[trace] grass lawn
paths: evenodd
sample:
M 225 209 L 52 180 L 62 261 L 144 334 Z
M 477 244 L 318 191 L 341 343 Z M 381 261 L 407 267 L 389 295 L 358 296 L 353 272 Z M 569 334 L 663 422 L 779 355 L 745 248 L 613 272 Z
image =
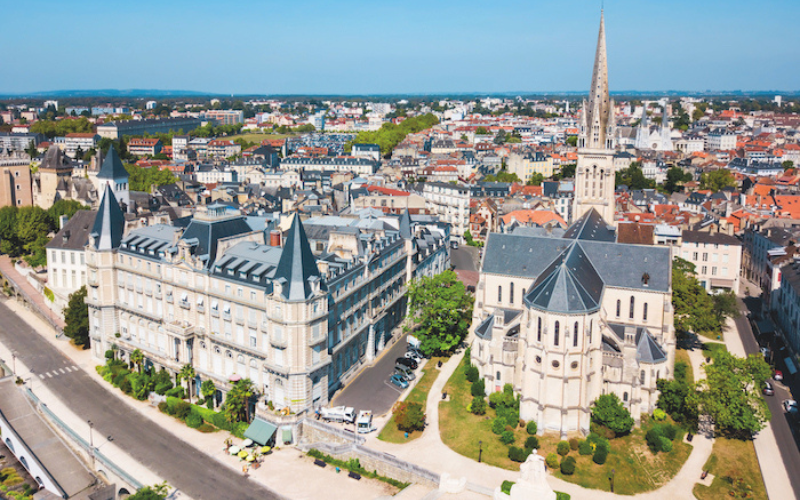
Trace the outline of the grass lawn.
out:
M 683 349 L 676 349 L 675 362 L 684 362 L 687 366 L 686 374 L 688 383 L 693 384 L 695 379 L 694 376 L 692 364 L 687 350 Z
M 731 492 L 739 493 L 735 498 L 745 498 L 740 494 L 747 491 L 751 495 L 746 497 L 758 500 L 767 500 L 767 495 L 752 441 L 735 440 L 717 437 L 714 443 L 711 456 L 705 465 L 705 469 L 715 476 L 711 486 L 705 486 L 698 484 L 694 485 L 693 493 L 698 500 L 709 500 L 731 497 Z
M 253 133 L 245 133 L 241 134 L 226 136 L 223 138 L 226 140 L 231 140 L 242 139 L 249 142 L 260 143 L 264 140 L 269 139 L 271 140 L 284 139 L 293 135 L 294 134 L 275 134 Z
M 611 448 L 606 463 L 602 465 L 593 464 L 591 456 L 580 456 L 577 451 L 570 451 L 577 461 L 577 469 L 573 476 L 563 476 L 558 470 L 552 473 L 557 477 L 584 487 L 610 491 L 609 475 L 615 469 L 615 493 L 634 494 L 656 489 L 671 479 L 680 469 L 690 454 L 692 447 L 677 438 L 672 452 L 653 455 L 645 444 L 644 435 L 649 427 L 645 422 L 641 428 L 635 430 L 628 436 L 611 440 Z M 488 409 L 485 416 L 477 416 L 467 412 L 466 407 L 471 401 L 470 384 L 466 379 L 462 363 L 445 386 L 451 400 L 440 403 L 440 431 L 443 442 L 459 454 L 477 460 L 480 440 L 482 444 L 482 461 L 498 467 L 518 471 L 520 464 L 508 459 L 508 449 L 490 429 L 495 410 Z M 560 438 L 556 435 L 539 436 L 539 454 L 543 456 L 555 452 Z M 528 435 L 524 428 L 516 428 L 514 446 L 523 446 Z
M 422 369 L 422 374 L 414 387 L 405 400 L 406 402 L 421 403 L 424 411 L 429 392 L 440 371 L 438 368 L 438 363 L 441 359 L 443 362 L 447 359 L 439 357 L 434 357 L 427 361 L 425 365 Z M 377 439 L 393 443 L 404 443 L 416 439 L 421 436 L 422 432 L 418 431 L 409 432 L 409 437 L 405 439 L 405 432 L 398 429 L 396 424 L 394 414 L 386 424 L 379 435 Z
M 704 343 L 703 354 L 704 358 L 709 358 L 709 357 L 713 358 L 714 354 L 718 351 L 727 351 L 727 348 L 725 344 L 714 342 L 708 342 Z

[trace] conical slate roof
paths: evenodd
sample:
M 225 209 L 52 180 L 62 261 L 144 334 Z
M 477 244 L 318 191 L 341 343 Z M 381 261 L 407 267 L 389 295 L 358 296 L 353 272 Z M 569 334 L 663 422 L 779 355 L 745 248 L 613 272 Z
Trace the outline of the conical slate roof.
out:
M 399 220 L 399 228 L 400 236 L 405 239 L 410 239 L 412 236 L 411 229 L 411 225 L 410 214 L 408 209 L 406 209 L 401 216 Z
M 129 175 L 122 163 L 116 151 L 113 146 L 110 146 L 107 154 L 97 175 L 97 178 L 102 179 L 109 179 L 117 181 L 127 181 Z
M 125 221 L 123 213 L 109 185 L 106 185 L 102 199 L 94 224 L 91 234 L 95 239 L 94 243 L 96 250 L 109 250 L 118 248 L 121 242 L 124 231 Z
M 608 223 L 605 221 L 595 208 L 592 208 L 572 224 L 563 235 L 563 239 L 587 240 L 612 242 L 616 242 L 616 235 L 613 227 L 609 227 Z
M 281 256 L 274 276 L 275 280 L 284 280 L 282 292 L 283 297 L 290 301 L 302 301 L 311 297 L 312 293 L 311 280 L 320 280 L 320 287 L 324 289 L 324 284 L 306 235 L 298 214 L 295 214 L 291 227 L 287 235 Z
M 532 289 L 526 296 L 526 300 L 535 307 L 552 312 L 571 313 L 582 313 L 594 311 L 599 308 L 603 287 L 603 281 L 587 257 L 579 243 L 575 242 L 560 255 L 548 268 L 534 284 Z

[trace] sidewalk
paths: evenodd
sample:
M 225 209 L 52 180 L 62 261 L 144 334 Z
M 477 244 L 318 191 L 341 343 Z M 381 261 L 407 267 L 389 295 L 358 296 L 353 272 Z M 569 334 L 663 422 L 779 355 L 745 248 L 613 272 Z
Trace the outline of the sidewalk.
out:
M 13 283 L 27 301 L 31 302 L 32 307 L 38 308 L 38 312 L 52 324 L 55 324 L 62 332 L 65 326 L 64 321 L 49 308 L 45 301 L 45 298 L 32 286 L 24 276 L 17 271 L 10 258 L 6 255 L 0 255 L 0 273 Z
M 209 455 L 222 465 L 229 468 L 231 474 L 242 475 L 243 480 L 255 481 L 288 498 L 312 498 L 324 500 L 338 500 L 345 496 L 355 500 L 371 500 L 391 493 L 392 489 L 382 482 L 365 478 L 357 482 L 342 474 L 336 474 L 333 468 L 320 469 L 313 465 L 313 460 L 292 447 L 285 447 L 265 456 L 260 468 L 248 472 L 246 479 L 242 472 L 242 465 L 238 458 L 229 456 L 223 449 L 225 439 L 232 436 L 224 431 L 205 434 L 188 427 L 181 422 L 161 412 L 147 402 L 140 402 L 126 395 L 103 380 L 97 372 L 89 350 L 77 350 L 64 338 L 56 339 L 54 330 L 35 314 L 14 300 L 6 300 L 6 305 L 39 332 L 41 336 L 71 359 L 73 363 L 109 389 L 110 394 L 132 410 L 138 412 L 200 452 Z M 63 404 L 57 395 L 51 392 L 41 381 L 38 374 L 32 372 L 17 359 L 16 366 L 18 375 L 23 378 L 34 393 L 69 426 L 84 439 L 90 440 L 87 422 Z M 153 484 L 163 481 L 157 472 L 149 469 L 133 459 L 104 436 L 98 436 L 95 431 L 94 441 L 97 448 L 119 466 L 144 484 Z M 9 359 L 11 354 L 7 347 L 0 343 L 0 356 Z M 186 494 L 181 494 L 181 498 L 189 498 Z M 239 439 L 232 437 L 235 444 Z

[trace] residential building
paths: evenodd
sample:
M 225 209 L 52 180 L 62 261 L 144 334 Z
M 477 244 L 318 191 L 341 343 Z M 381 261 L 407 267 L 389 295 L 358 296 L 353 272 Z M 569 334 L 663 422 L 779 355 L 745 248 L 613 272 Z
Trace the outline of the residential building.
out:
M 162 146 L 160 139 L 148 138 L 131 138 L 127 145 L 129 153 L 136 156 L 154 156 L 161 152 Z
M 710 292 L 715 289 L 726 289 L 737 292 L 739 288 L 739 274 L 741 269 L 742 255 L 742 243 L 737 239 L 724 233 L 701 231 L 691 231 L 687 230 L 682 232 L 680 248 L 676 250 L 676 254 L 694 265 L 697 277 L 703 287 Z
M 71 158 L 76 158 L 76 154 L 81 151 L 84 154 L 95 148 L 99 140 L 99 136 L 94 133 L 70 133 L 65 136 L 64 147 L 65 154 Z
M 552 157 L 541 152 L 537 151 L 522 153 L 512 153 L 509 157 L 507 163 L 507 171 L 511 174 L 516 174 L 523 183 L 529 179 L 535 174 L 540 174 L 545 178 L 550 178 L 553 174 L 553 161 Z
M 0 166 L 0 207 L 11 206 L 24 207 L 33 205 L 32 182 L 31 171 L 29 161 L 21 165 Z
M 173 118 L 164 118 L 120 121 L 107 123 L 97 126 L 97 133 L 102 138 L 110 138 L 116 140 L 125 135 L 136 136 L 141 136 L 146 133 L 150 134 L 176 132 L 187 133 L 196 129 L 201 125 L 200 119 L 189 117 L 177 117 Z
M 89 241 L 89 235 L 94 225 L 97 211 L 85 210 L 79 210 L 71 218 L 61 225 L 60 229 L 53 238 L 46 246 L 47 268 L 47 287 L 52 294 L 52 298 L 45 293 L 50 308 L 57 314 L 63 318 L 63 310 L 68 304 L 70 295 L 86 285 L 86 273 L 85 248 Z
M 470 205 L 471 194 L 470 187 L 456 184 L 436 182 L 424 183 L 423 195 L 429 213 L 437 215 L 441 221 L 451 225 L 453 237 L 460 240 L 469 227 Z
M 0 132 L 0 149 L 16 151 L 25 151 L 32 145 L 37 146 L 46 139 L 42 134 L 34 133 L 22 133 Z
M 232 125 L 244 123 L 243 110 L 208 110 L 203 113 L 205 119 L 213 122 L 218 125 Z
M 371 175 L 377 172 L 379 162 L 366 158 L 358 158 L 341 156 L 320 158 L 312 157 L 291 157 L 283 158 L 280 163 L 281 170 L 316 170 L 346 172 L 351 172 L 356 175 Z
M 736 142 L 737 138 L 736 134 L 725 129 L 721 128 L 716 128 L 707 134 L 705 138 L 705 151 L 724 151 L 736 149 Z
M 207 156 L 213 158 L 227 158 L 241 154 L 241 145 L 229 140 L 213 140 L 208 143 L 206 153 Z
M 352 144 L 351 155 L 358 158 L 366 158 L 371 159 L 375 161 L 380 161 L 381 155 L 380 151 L 380 147 L 376 144 Z
M 775 309 L 778 323 L 782 330 L 784 339 L 791 347 L 794 352 L 800 351 L 800 262 L 796 259 L 780 268 L 780 292 Z M 789 356 L 783 360 L 785 365 L 795 367 L 795 363 Z

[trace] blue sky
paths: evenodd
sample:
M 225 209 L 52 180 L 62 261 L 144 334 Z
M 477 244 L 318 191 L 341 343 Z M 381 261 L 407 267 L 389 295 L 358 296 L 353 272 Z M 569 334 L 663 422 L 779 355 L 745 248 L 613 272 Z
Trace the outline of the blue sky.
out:
M 69 89 L 136 88 L 181 89 L 225 93 L 287 94 L 583 91 L 588 88 L 599 19 L 600 2 L 585 0 L 470 1 L 429 0 L 317 1 L 208 1 L 204 0 L 72 1 L 0 0 L 4 20 L 0 36 L 0 93 Z M 691 0 L 605 0 L 611 90 L 800 90 L 800 3 L 796 0 Z

